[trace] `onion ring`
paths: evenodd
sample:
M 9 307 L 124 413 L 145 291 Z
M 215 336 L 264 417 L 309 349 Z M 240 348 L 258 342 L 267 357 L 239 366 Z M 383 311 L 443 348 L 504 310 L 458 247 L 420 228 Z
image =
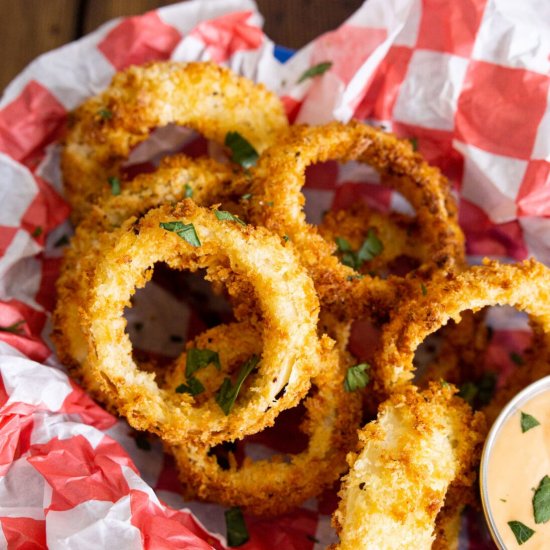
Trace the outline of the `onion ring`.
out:
M 103 93 L 89 99 L 73 112 L 62 158 L 62 165 L 66 195 L 73 208 L 73 219 L 78 221 L 98 198 L 109 193 L 109 178 L 120 178 L 120 167 L 134 146 L 148 138 L 151 129 L 172 123 L 188 127 L 219 143 L 223 143 L 228 132 L 237 132 L 259 152 L 274 142 L 276 138 L 288 126 L 281 100 L 262 85 L 236 75 L 229 70 L 212 63 L 181 63 L 170 61 L 161 61 L 139 66 L 133 66 L 115 75 L 111 84 Z
M 114 234 L 114 244 L 100 250 L 84 307 L 85 331 L 90 349 L 83 367 L 99 379 L 103 388 L 113 396 L 117 408 L 135 429 L 148 430 L 159 435 L 167 442 L 177 443 L 191 438 L 210 444 L 243 437 L 273 423 L 278 412 L 295 405 L 304 397 L 320 367 L 320 356 L 334 345 L 328 337 L 317 338 L 318 301 L 311 281 L 297 261 L 290 248 L 280 244 L 280 239 L 261 229 L 221 220 L 213 212 L 195 205 L 192 200 L 187 199 L 174 206 L 166 205 L 150 211 L 139 220 L 130 218 Z M 196 408 L 191 395 L 169 392 L 158 387 L 152 374 L 139 371 L 132 357 L 130 340 L 125 332 L 123 311 L 136 287 L 141 287 L 150 279 L 154 264 L 161 261 L 176 269 L 207 269 L 207 276 L 222 281 L 233 272 L 254 287 L 261 313 L 263 350 L 257 374 L 249 376 L 249 388 L 240 394 L 231 414 L 225 415 L 214 399 Z M 197 239 L 194 245 L 167 228 L 166 224 L 180 224 L 185 228 L 192 227 Z
M 377 420 L 366 425 L 359 433 L 359 447 L 357 455 L 351 454 L 347 457 L 352 470 L 343 478 L 339 507 L 333 516 L 333 522 L 340 536 L 340 544 L 331 548 L 344 550 L 359 549 L 432 548 L 436 517 L 443 504 L 448 487 L 452 482 L 470 486 L 475 478 L 472 467 L 479 453 L 484 431 L 483 416 L 479 413 L 473 414 L 463 400 L 453 396 L 454 388 L 435 383 L 422 392 L 411 386 L 393 395 L 381 405 Z
M 323 239 L 316 227 L 307 223 L 302 209 L 304 198 L 300 191 L 305 182 L 305 170 L 308 165 L 329 160 L 348 161 L 354 160 L 370 164 L 386 178 L 385 183 L 401 192 L 415 210 L 422 237 L 429 251 L 430 261 L 414 272 L 423 274 L 427 278 L 437 270 L 452 269 L 463 262 L 464 238 L 457 221 L 457 210 L 447 181 L 437 168 L 431 167 L 415 152 L 409 142 L 363 124 L 353 121 L 346 125 L 335 122 L 317 127 L 295 126 L 275 145 L 264 152 L 253 172 L 252 197 L 250 215 L 252 223 L 262 225 L 293 242 L 315 283 L 322 305 L 337 307 L 346 315 L 358 318 L 364 314 L 366 308 L 376 309 L 396 301 L 396 285 L 367 275 L 359 279 L 355 270 L 342 264 L 333 254 L 335 246 Z
M 375 380 L 375 389 L 381 391 L 387 395 L 408 384 L 414 374 L 413 360 L 415 351 L 421 342 L 429 335 L 444 325 L 451 319 L 459 324 L 461 312 L 468 310 L 476 311 L 486 306 L 503 305 L 510 305 L 528 313 L 544 333 L 550 333 L 550 269 L 534 260 L 528 260 L 515 264 L 500 264 L 494 261 L 485 260 L 484 265 L 473 267 L 459 274 L 449 274 L 441 280 L 427 285 L 425 296 L 416 294 L 412 301 L 400 305 L 393 318 L 383 329 L 379 350 L 375 355 L 373 372 Z
M 306 417 L 300 429 L 309 437 L 308 448 L 301 453 L 288 455 L 288 462 L 284 456 L 277 455 L 269 459 L 253 461 L 246 459 L 242 465 L 238 466 L 233 454 L 229 454 L 229 464 L 226 469 L 222 468 L 214 455 L 209 452 L 209 447 L 189 442 L 168 448 L 175 458 L 182 482 L 201 499 L 221 503 L 228 506 L 241 506 L 244 511 L 261 516 L 273 516 L 287 512 L 308 498 L 318 495 L 325 487 L 329 487 L 346 469 L 346 453 L 355 445 L 357 427 L 360 423 L 361 407 L 361 398 L 358 392 L 347 393 L 344 389 L 344 378 L 349 362 L 336 348 L 324 355 L 321 371 L 312 381 L 313 394 L 305 398 Z M 219 352 L 221 365 L 232 363 L 231 356 L 236 356 L 237 362 L 242 361 L 242 356 L 257 354 L 261 351 L 261 338 L 251 326 L 241 323 L 233 325 L 220 326 L 201 334 L 191 345 L 197 348 L 208 348 Z M 173 374 L 172 385 L 178 384 L 183 378 L 183 361 Z M 213 368 L 200 380 L 207 386 L 209 377 L 221 375 Z
M 72 369 L 74 376 L 83 377 L 80 367 L 87 354 L 88 346 L 81 328 L 82 306 L 86 295 L 89 276 L 94 271 L 99 249 L 117 241 L 113 233 L 128 218 L 141 215 L 150 209 L 165 203 L 177 202 L 190 193 L 198 204 L 207 205 L 222 203 L 237 191 L 234 186 L 233 171 L 231 167 L 206 158 L 192 160 L 182 154 L 164 159 L 156 172 L 139 175 L 121 190 L 120 194 L 105 196 L 89 211 L 77 228 L 70 247 L 66 249 L 57 284 L 58 299 L 53 315 L 54 328 L 52 337 L 61 361 Z M 89 378 L 85 383 L 89 390 L 99 397 L 98 382 Z

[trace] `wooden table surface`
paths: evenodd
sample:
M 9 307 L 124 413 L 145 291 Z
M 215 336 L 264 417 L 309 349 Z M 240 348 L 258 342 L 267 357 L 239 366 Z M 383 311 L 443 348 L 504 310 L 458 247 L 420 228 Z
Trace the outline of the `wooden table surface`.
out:
M 93 30 L 106 21 L 115 17 L 142 13 L 175 2 L 159 0 L 0 0 L 0 32 L 2 51 L 2 61 L 0 65 L 0 90 L 4 89 L 11 79 L 39 54 L 67 43 Z M 350 15 L 362 4 L 363 0 L 256 0 L 259 8 L 265 19 L 265 31 L 276 43 L 292 48 L 298 48 L 325 31 L 332 30 Z

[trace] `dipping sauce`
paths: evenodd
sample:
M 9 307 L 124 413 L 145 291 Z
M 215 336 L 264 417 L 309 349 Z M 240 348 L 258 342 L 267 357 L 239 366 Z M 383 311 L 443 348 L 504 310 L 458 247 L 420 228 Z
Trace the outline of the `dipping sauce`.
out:
M 482 496 L 485 512 L 495 541 L 501 548 L 512 549 L 519 548 L 527 550 L 550 548 L 550 378 L 548 377 L 525 389 L 505 407 L 492 429 L 487 440 L 482 460 L 481 483 Z M 540 522 L 536 524 L 535 511 Z

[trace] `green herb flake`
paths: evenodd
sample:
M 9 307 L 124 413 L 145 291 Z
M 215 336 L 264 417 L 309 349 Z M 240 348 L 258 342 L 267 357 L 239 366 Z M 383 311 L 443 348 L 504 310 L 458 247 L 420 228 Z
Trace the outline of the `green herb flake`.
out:
M 221 370 L 221 366 L 218 352 L 212 350 L 206 349 L 190 348 L 186 354 L 186 378 L 190 377 L 198 370 L 205 367 L 210 364 L 213 364 L 218 371 Z
M 351 392 L 364 387 L 369 383 L 370 377 L 367 371 L 371 366 L 367 363 L 360 363 L 360 364 L 350 367 L 347 370 L 344 382 L 344 388 L 346 392 Z
M 191 376 L 191 377 L 187 378 L 187 384 L 181 384 L 175 388 L 175 393 L 188 393 L 193 396 L 199 395 L 199 394 L 203 393 L 205 389 L 202 383 L 197 378 Z
M 246 200 L 250 200 L 252 198 L 252 194 L 250 193 L 246 193 L 241 196 L 241 199 Z
M 229 547 L 237 547 L 246 543 L 250 539 L 242 511 L 239 507 L 232 507 L 224 512 L 225 520 L 226 523 L 227 543 Z
M 412 146 L 414 152 L 418 151 L 418 138 L 414 137 L 410 137 L 409 140 Z
M 37 226 L 32 233 L 32 236 L 35 238 L 39 237 L 43 232 L 43 228 L 41 226 Z
M 290 239 L 290 237 L 289 236 L 285 234 L 284 236 L 283 234 L 283 238 L 284 242 L 288 242 Z
M 421 291 L 423 296 L 426 296 L 427 294 L 427 288 L 424 283 L 421 283 L 420 288 L 421 286 Z
M 247 224 L 237 216 L 234 215 L 227 211 L 219 210 L 215 210 L 214 212 L 218 220 L 225 221 L 233 221 L 238 223 L 241 225 L 245 226 Z
M 521 427 L 522 433 L 524 433 L 535 427 L 540 425 L 540 422 L 534 417 L 533 416 L 523 412 L 521 412 Z
M 54 247 L 58 248 L 66 245 L 70 243 L 69 238 L 67 235 L 63 235 L 54 243 Z
M 24 320 L 19 320 L 11 325 L 4 327 L 0 326 L 0 332 L 6 332 L 16 334 L 21 334 L 23 333 L 22 326 L 25 325 L 26 321 Z
M 335 240 L 338 250 L 342 255 L 341 259 L 342 263 L 356 270 L 360 269 L 364 263 L 373 259 L 381 253 L 383 249 L 383 244 L 378 238 L 374 230 L 370 228 L 364 241 L 358 251 L 354 252 L 348 240 L 342 237 L 336 237 Z
M 120 179 L 117 177 L 108 177 L 108 182 L 111 188 L 111 194 L 115 196 L 120 195 L 121 190 Z
M 459 390 L 458 395 L 472 406 L 476 397 L 478 393 L 478 389 L 476 385 L 472 382 L 467 382 L 461 385 Z
M 535 492 L 532 500 L 535 522 L 536 524 L 547 523 L 550 519 L 550 477 L 546 475 L 541 480 L 538 487 Z
M 514 362 L 516 365 L 521 366 L 524 364 L 524 360 L 522 356 L 516 352 L 511 352 L 509 356 L 512 362 Z
M 174 232 L 183 239 L 191 245 L 195 247 L 200 247 L 201 243 L 199 239 L 193 224 L 185 224 L 176 220 L 175 222 L 161 222 L 160 227 L 170 232 Z
M 184 187 L 184 198 L 191 198 L 193 195 L 193 189 L 190 185 L 189 183 L 186 183 Z
M 441 378 L 440 383 L 442 387 L 446 388 L 450 387 L 450 384 L 446 381 L 443 379 L 442 380 Z
M 489 403 L 493 396 L 496 386 L 497 378 L 496 373 L 486 370 L 478 380 L 464 383 L 460 388 L 458 395 L 470 404 L 473 408 L 480 408 Z
M 98 115 L 103 119 L 108 120 L 112 119 L 113 114 L 112 111 L 106 108 L 105 108 L 98 110 Z
M 138 432 L 135 437 L 135 442 L 137 447 L 142 450 L 149 451 L 152 449 L 151 444 L 148 438 L 147 434 L 146 434 L 142 432 Z
M 322 75 L 331 68 L 333 63 L 329 61 L 325 61 L 327 62 L 322 62 L 316 65 L 311 67 L 304 72 L 301 76 L 297 82 L 298 84 L 310 78 Z
M 518 544 L 521 545 L 531 538 L 535 531 L 518 521 L 510 521 L 508 523 L 515 537 Z
M 242 365 L 234 386 L 230 378 L 225 378 L 216 396 L 216 401 L 225 414 L 225 415 L 229 415 L 233 407 L 242 385 L 244 381 L 248 376 L 256 367 L 260 360 L 259 356 L 254 355 Z
M 246 169 L 256 165 L 259 155 L 253 146 L 243 137 L 237 132 L 227 132 L 225 139 L 225 146 L 231 150 L 231 160 Z

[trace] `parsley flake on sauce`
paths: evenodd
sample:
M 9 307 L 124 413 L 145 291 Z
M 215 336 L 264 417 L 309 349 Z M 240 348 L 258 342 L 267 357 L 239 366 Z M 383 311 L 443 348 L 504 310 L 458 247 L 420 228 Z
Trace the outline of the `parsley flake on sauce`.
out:
M 255 148 L 243 137 L 237 132 L 227 132 L 225 139 L 225 146 L 231 150 L 231 160 L 246 169 L 255 165 L 259 157 L 259 155 Z
M 358 389 L 366 387 L 370 380 L 370 377 L 367 371 L 371 366 L 367 363 L 362 363 L 348 368 L 345 378 L 344 383 L 344 387 L 345 391 L 350 392 L 354 391 Z
M 522 433 L 524 433 L 535 427 L 540 425 L 540 422 L 534 417 L 533 416 L 523 412 L 521 412 L 521 427 Z
M 224 513 L 226 525 L 227 539 L 227 543 L 229 547 L 237 547 L 246 543 L 250 539 L 242 511 L 239 507 L 234 507 L 225 511 Z
M 183 239 L 191 245 L 195 247 L 201 246 L 201 243 L 199 239 L 193 224 L 185 224 L 176 220 L 175 222 L 161 222 L 160 227 L 170 232 L 174 232 Z
M 541 480 L 534 494 L 532 504 L 533 502 L 533 508 L 535 520 L 535 523 L 539 524 L 548 522 L 550 519 L 550 476 L 545 475 Z
M 530 528 L 522 523 L 518 521 L 510 521 L 508 523 L 519 545 L 521 545 L 527 541 L 535 532 L 535 531 Z

